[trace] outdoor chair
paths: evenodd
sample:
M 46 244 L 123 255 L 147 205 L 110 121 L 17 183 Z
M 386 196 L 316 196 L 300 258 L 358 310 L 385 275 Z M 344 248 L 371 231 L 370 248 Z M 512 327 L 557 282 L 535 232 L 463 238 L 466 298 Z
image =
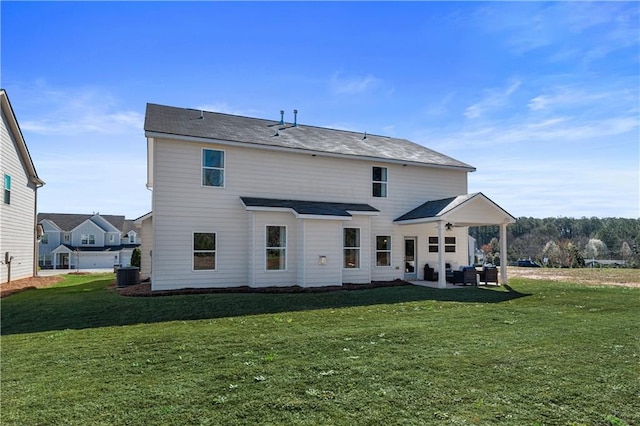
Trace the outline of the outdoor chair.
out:
M 438 281 L 439 276 L 437 272 L 435 272 L 434 268 L 429 267 L 429 265 L 425 263 L 424 270 L 424 280 L 427 281 Z
M 468 267 L 463 267 L 459 270 L 453 271 L 452 282 L 454 284 L 460 283 L 464 285 L 470 284 L 473 285 L 477 285 L 477 275 L 476 271 L 474 267 Z
M 480 273 L 480 283 L 484 282 L 485 286 L 489 283 L 494 283 L 498 286 L 498 275 L 497 268 L 495 267 L 484 267 L 482 271 Z

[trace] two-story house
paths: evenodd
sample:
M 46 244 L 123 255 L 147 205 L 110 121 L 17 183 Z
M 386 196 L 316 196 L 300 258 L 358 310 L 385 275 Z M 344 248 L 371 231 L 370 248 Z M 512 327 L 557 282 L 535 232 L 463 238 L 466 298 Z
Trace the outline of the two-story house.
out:
M 124 216 L 92 214 L 72 214 L 38 213 L 38 223 L 43 227 L 43 233 L 40 240 L 39 255 L 39 266 L 44 269 L 88 269 L 111 268 L 115 266 L 129 266 L 133 249 L 140 245 L 139 237 L 132 220 L 126 220 Z
M 500 224 L 504 245 L 506 225 L 515 219 L 481 193 L 467 194 L 467 175 L 475 170 L 472 166 L 407 140 L 299 124 L 295 115 L 292 123 L 285 123 L 282 111 L 280 121 L 147 104 L 145 126 L 148 148 L 148 188 L 152 189 L 152 212 L 137 220 L 144 240 L 151 242 L 142 251 L 142 274 L 150 274 L 153 290 L 214 287 L 321 286 L 423 278 L 422 266 L 427 263 L 444 272 L 446 262 L 454 268 L 468 264 L 468 226 Z M 446 287 L 444 273 L 439 274 L 439 286 Z
M 7 94 L 4 89 L 0 89 L 0 185 L 2 185 L 2 199 L 0 203 L 0 284 L 10 281 L 37 275 L 37 268 L 35 263 L 37 247 L 36 241 L 38 235 L 36 221 L 37 191 L 44 183 L 38 176 Z

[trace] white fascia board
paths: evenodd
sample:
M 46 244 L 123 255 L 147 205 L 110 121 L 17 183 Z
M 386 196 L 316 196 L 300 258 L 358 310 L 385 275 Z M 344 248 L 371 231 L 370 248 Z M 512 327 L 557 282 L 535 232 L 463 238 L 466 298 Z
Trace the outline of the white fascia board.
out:
M 173 134 L 169 134 L 156 132 L 145 132 L 146 138 L 153 138 L 176 139 L 191 142 L 215 144 L 231 146 L 248 147 L 258 149 L 289 152 L 300 154 L 304 154 L 335 158 L 364 160 L 369 162 L 373 161 L 392 164 L 407 165 L 454 170 L 460 170 L 468 172 L 472 172 L 476 171 L 476 167 L 468 167 L 416 162 L 405 160 L 357 155 L 353 155 L 334 153 L 323 151 L 267 145 L 255 143 L 224 140 Z
M 379 216 L 381 212 L 377 211 L 355 211 L 347 210 L 347 214 L 348 213 L 352 215 L 374 216 Z
M 296 213 L 293 209 L 284 207 L 275 207 L 253 206 L 246 206 L 245 204 L 245 209 L 248 211 L 253 211 L 274 212 L 283 212 L 290 213 L 296 215 Z
M 304 219 L 325 220 L 331 220 L 348 221 L 352 220 L 352 216 L 341 216 L 323 215 L 301 214 L 296 214 L 296 218 Z
M 73 233 L 74 232 L 75 232 L 77 228 L 81 227 L 83 225 L 88 222 L 95 227 L 98 231 L 103 232 L 107 232 L 97 224 L 90 219 L 92 218 L 89 218 L 82 222 L 71 230 L 69 232 Z
M 54 254 L 63 253 L 72 253 L 72 250 L 63 245 L 60 245 L 50 252 Z
M 150 212 L 134 220 L 134 224 L 138 225 L 142 225 L 143 222 L 148 219 L 152 218 L 153 214 L 154 213 Z
M 413 224 L 430 223 L 443 221 L 446 219 L 439 217 L 431 217 L 427 218 L 421 218 L 408 220 L 398 221 L 394 222 L 399 225 L 409 225 Z
M 151 190 L 153 187 L 153 174 L 154 170 L 153 166 L 154 158 L 154 138 L 147 138 L 147 178 L 146 187 Z

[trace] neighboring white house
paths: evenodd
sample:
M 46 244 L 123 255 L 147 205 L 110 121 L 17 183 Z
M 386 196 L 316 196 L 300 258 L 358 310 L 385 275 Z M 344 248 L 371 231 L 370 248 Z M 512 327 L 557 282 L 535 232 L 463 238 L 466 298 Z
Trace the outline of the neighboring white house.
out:
M 501 224 L 502 244 L 506 244 L 506 225 L 516 220 L 481 193 L 467 194 L 467 175 L 476 169 L 471 166 L 407 140 L 298 124 L 297 117 L 290 123 L 253 118 L 152 104 L 147 104 L 145 126 L 148 148 L 148 188 L 152 189 L 152 212 L 137 220 L 143 239 L 152 243 L 142 253 L 143 274 L 150 273 L 153 290 L 188 288 L 294 286 L 308 287 L 422 278 L 425 262 L 442 272 L 448 262 L 455 268 L 469 264 L 468 227 Z M 445 273 L 439 273 L 439 287 L 445 287 Z M 506 272 L 503 268 L 502 282 L 506 282 Z
M 8 97 L 4 89 L 0 89 L 1 122 L 0 129 L 0 182 L 3 192 L 0 204 L 0 283 L 33 276 L 37 274 L 37 270 L 35 261 L 37 246 L 36 241 L 38 235 L 36 221 L 37 189 L 45 184 L 38 176 Z
M 42 227 L 43 231 L 39 246 L 39 266 L 44 269 L 88 269 L 111 268 L 115 266 L 129 266 L 133 249 L 140 245 L 140 239 L 132 220 L 127 220 L 122 216 L 91 214 L 71 214 L 39 213 L 38 222 Z

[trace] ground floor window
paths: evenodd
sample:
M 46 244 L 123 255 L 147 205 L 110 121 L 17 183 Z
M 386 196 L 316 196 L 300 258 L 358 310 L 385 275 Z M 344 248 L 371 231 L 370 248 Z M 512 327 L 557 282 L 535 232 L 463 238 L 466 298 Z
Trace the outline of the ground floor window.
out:
M 391 266 L 391 236 L 376 236 L 376 266 Z
M 266 270 L 286 270 L 286 251 L 287 245 L 286 230 L 286 226 L 266 226 Z
M 444 241 L 445 245 L 445 253 L 456 253 L 456 237 L 445 237 Z M 435 237 L 428 237 L 428 251 L 431 253 L 438 253 L 438 246 L 439 240 L 437 236 Z
M 43 255 L 39 256 L 39 266 L 42 267 L 51 267 L 52 265 L 52 255 L 50 254 L 45 254 L 47 255 Z
M 193 235 L 193 270 L 216 270 L 216 233 L 201 233 L 195 232 Z
M 349 269 L 356 269 L 360 267 L 360 228 L 344 228 L 343 233 L 343 267 Z

